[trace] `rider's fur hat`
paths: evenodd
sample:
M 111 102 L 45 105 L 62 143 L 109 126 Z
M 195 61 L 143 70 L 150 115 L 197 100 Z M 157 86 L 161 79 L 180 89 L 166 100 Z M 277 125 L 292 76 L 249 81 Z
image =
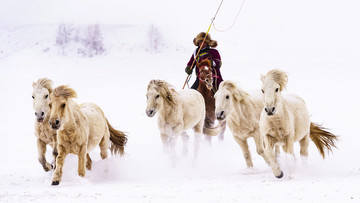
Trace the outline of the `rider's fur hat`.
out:
M 193 40 L 194 45 L 196 46 L 200 46 L 204 38 L 206 36 L 206 38 L 205 41 L 208 46 L 215 48 L 217 45 L 217 41 L 213 40 L 211 40 L 211 38 L 210 34 L 207 35 L 207 37 L 205 32 L 202 32 L 198 34 Z

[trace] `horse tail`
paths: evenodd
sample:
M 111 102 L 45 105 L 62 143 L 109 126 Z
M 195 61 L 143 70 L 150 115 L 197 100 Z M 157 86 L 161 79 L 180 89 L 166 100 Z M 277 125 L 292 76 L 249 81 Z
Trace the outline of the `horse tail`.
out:
M 111 143 L 110 148 L 111 153 L 116 155 L 117 154 L 124 155 L 124 148 L 127 142 L 128 141 L 127 136 L 124 132 L 114 129 L 110 124 L 107 119 L 106 119 L 108 127 L 109 127 L 110 135 L 110 139 Z
M 225 126 L 222 126 L 222 125 L 224 121 L 220 122 L 219 122 L 217 126 L 212 127 L 208 127 L 205 125 L 204 124 L 203 130 L 203 134 L 205 134 L 209 136 L 217 136 Z
M 327 148 L 328 152 L 332 152 L 332 148 L 337 148 L 335 142 L 338 141 L 338 137 L 327 130 L 327 129 L 320 125 L 315 123 L 311 122 L 310 131 L 310 137 L 318 149 L 323 158 L 325 158 L 324 147 Z

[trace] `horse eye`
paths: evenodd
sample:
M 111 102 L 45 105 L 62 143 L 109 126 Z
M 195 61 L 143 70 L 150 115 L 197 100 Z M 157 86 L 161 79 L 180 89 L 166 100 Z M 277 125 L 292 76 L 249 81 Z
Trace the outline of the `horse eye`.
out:
M 34 98 L 36 97 L 32 96 L 33 99 L 36 99 Z
M 279 89 L 277 87 L 275 91 L 278 92 Z
M 45 97 L 45 99 L 48 98 L 48 93 Z
M 264 92 L 263 88 L 262 90 L 261 90 L 263 94 Z
M 229 95 L 226 95 L 226 99 L 229 99 L 230 98 Z
M 60 106 L 63 108 L 65 108 L 66 104 L 65 103 Z
M 159 98 L 159 94 L 157 95 L 156 95 L 155 99 L 158 99 Z

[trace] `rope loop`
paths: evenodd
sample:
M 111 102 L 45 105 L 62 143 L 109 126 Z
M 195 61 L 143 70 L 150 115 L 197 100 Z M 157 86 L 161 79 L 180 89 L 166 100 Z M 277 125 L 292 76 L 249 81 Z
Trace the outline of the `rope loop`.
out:
M 233 22 L 229 28 L 223 30 L 216 28 L 214 21 L 211 22 L 213 22 L 213 26 L 216 31 L 221 32 L 226 32 L 230 30 L 235 24 L 238 17 L 243 7 L 244 3 L 245 0 L 243 0 L 239 9 L 235 17 Z

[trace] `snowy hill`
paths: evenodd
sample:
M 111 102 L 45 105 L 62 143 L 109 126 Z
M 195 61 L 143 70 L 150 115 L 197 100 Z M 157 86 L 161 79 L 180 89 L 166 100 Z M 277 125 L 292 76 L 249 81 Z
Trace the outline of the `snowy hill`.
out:
M 218 32 L 212 28 L 211 37 L 219 42 L 218 49 L 223 60 L 222 72 L 223 78 L 235 81 L 245 90 L 260 89 L 260 75 L 275 67 L 289 73 L 287 92 L 298 94 L 306 101 L 312 121 L 322 124 L 341 137 L 337 149 L 323 160 L 312 141 L 309 148 L 309 158 L 306 164 L 301 161 L 298 144 L 294 144 L 297 164 L 295 173 L 280 180 L 274 177 L 270 169 L 256 153 L 253 139 L 249 140 L 254 166 L 253 170 L 247 169 L 241 151 L 228 129 L 225 133 L 225 140 L 221 142 L 214 138 L 210 147 L 205 142 L 201 145 L 198 163 L 193 167 L 191 149 L 188 157 L 179 156 L 175 168 L 171 167 L 170 161 L 163 153 L 156 118 L 148 118 L 145 113 L 147 84 L 152 79 L 164 79 L 180 90 L 186 77 L 184 69 L 194 49 L 192 40 L 198 32 L 206 30 L 212 16 L 215 12 L 218 1 L 189 1 L 173 2 L 161 0 L 152 2 L 138 1 L 127 2 L 110 0 L 103 3 L 67 2 L 54 1 L 52 5 L 40 0 L 43 10 L 32 1 L 19 1 L 23 6 L 18 9 L 11 3 L 5 4 L 0 10 L 0 89 L 2 93 L 0 105 L 0 161 L 0 202 L 62 202 L 66 201 L 81 202 L 109 201 L 140 202 L 290 202 L 341 202 L 360 201 L 360 161 L 357 156 L 359 138 L 358 133 L 359 98 L 360 52 L 359 28 L 355 25 L 360 16 L 357 11 L 359 2 L 347 0 L 339 4 L 334 1 L 314 1 L 291 2 L 283 0 L 271 1 L 245 1 L 244 6 L 234 27 L 229 32 Z M 51 186 L 52 172 L 44 172 L 37 160 L 37 150 L 34 129 L 35 119 L 31 100 L 32 83 L 43 76 L 53 80 L 55 86 L 67 84 L 78 93 L 77 103 L 94 102 L 102 108 L 110 123 L 116 128 L 130 134 L 125 158 L 111 157 L 106 161 L 101 160 L 98 149 L 90 153 L 93 160 L 93 169 L 82 179 L 77 174 L 77 156 L 70 155 L 65 162 L 63 179 L 58 187 Z M 99 25 L 99 38 L 104 51 L 98 54 L 84 56 L 83 52 L 85 45 L 74 39 L 89 39 L 89 30 Z M 225 28 L 230 25 L 240 5 L 238 1 L 225 1 L 216 22 L 217 28 Z M 61 24 L 71 29 L 69 43 L 61 47 L 57 41 Z M 284 157 L 280 157 L 280 165 L 286 165 Z M 52 160 L 49 147 L 47 159 Z M 86 15 L 79 15 L 78 11 L 85 11 Z M 177 148 L 181 150 L 180 139 Z M 197 15 L 200 9 L 203 15 Z

